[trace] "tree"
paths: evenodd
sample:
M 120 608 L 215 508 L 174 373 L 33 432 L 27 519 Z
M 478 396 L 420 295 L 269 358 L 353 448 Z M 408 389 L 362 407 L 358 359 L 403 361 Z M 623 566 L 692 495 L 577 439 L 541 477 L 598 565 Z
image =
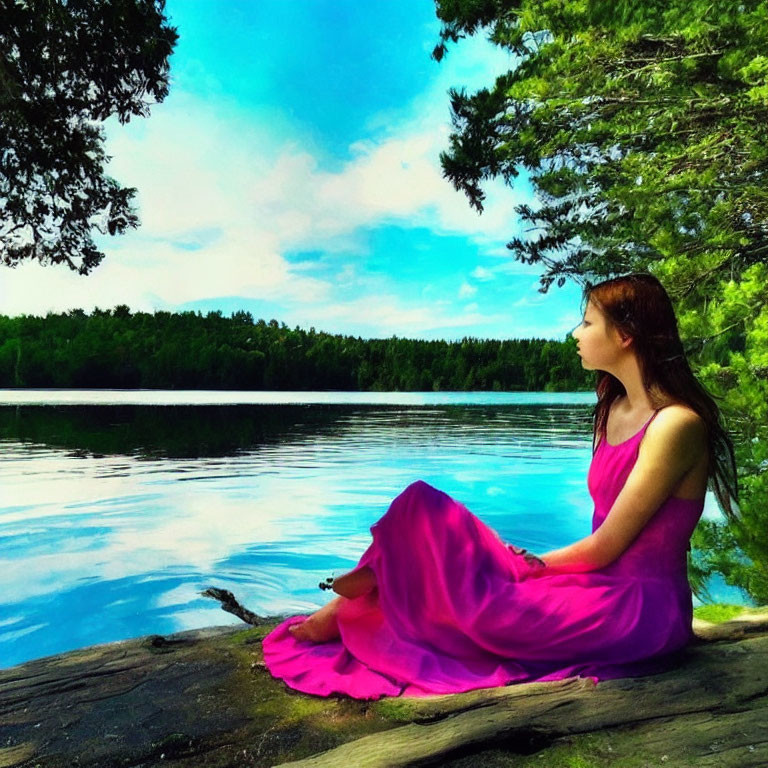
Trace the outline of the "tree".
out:
M 124 188 L 105 174 L 104 132 L 101 123 L 114 114 L 123 125 L 133 116 L 148 116 L 151 104 L 161 102 L 168 93 L 168 59 L 178 38 L 175 28 L 166 24 L 163 0 L 0 0 L 0 253 L 3 265 L 14 266 L 24 259 L 38 259 L 42 264 L 63 263 L 82 274 L 88 274 L 105 256 L 94 246 L 91 231 L 114 235 L 138 226 L 138 218 L 131 204 L 136 188 Z
M 484 180 L 501 176 L 511 187 L 524 171 L 537 193 L 536 206 L 519 205 L 517 212 L 530 229 L 507 244 L 513 256 L 522 263 L 542 266 L 540 293 L 571 278 L 582 284 L 629 271 L 649 271 L 661 279 L 675 303 L 681 332 L 694 370 L 713 393 L 723 398 L 721 406 L 736 442 L 742 521 L 737 528 L 703 520 L 696 532 L 706 569 L 715 570 L 762 602 L 768 600 L 768 271 L 768 16 L 763 0 L 748 0 L 735 4 L 720 0 L 668 0 L 664 3 L 527 0 L 437 0 L 437 14 L 443 25 L 433 57 L 441 59 L 450 43 L 482 30 L 517 57 L 518 66 L 475 94 L 450 90 L 454 129 L 441 159 L 444 175 L 482 212 Z M 736 544 L 749 556 L 748 565 L 736 550 Z M 727 544 L 733 551 L 726 557 L 721 548 Z
M 764 2 L 753 0 L 737 5 L 724 2 L 672 2 L 662 14 L 656 4 L 591 2 L 563 4 L 531 0 L 482 3 L 438 0 L 443 40 L 454 40 L 483 26 L 492 27 L 491 39 L 519 57 L 519 67 L 498 78 L 493 88 L 472 95 L 450 90 L 455 131 L 450 138 L 450 150 L 441 154 L 444 173 L 479 212 L 483 206 L 482 180 L 499 175 L 511 184 L 525 168 L 542 204 L 536 209 L 521 204 L 516 211 L 540 233 L 536 238 L 514 238 L 508 246 L 521 262 L 543 264 L 542 293 L 556 279 L 613 273 L 656 264 L 672 251 L 708 262 L 688 273 L 685 287 L 692 291 L 703 277 L 728 274 L 768 258 L 768 57 L 764 56 L 768 25 Z M 439 59 L 446 48 L 443 42 L 433 53 Z

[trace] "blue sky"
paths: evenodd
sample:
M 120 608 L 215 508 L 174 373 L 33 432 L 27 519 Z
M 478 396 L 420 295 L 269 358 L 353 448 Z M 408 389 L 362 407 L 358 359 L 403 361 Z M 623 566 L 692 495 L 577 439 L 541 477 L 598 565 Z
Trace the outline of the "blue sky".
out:
M 523 174 L 512 189 L 495 180 L 486 184 L 486 211 L 479 216 L 441 174 L 439 152 L 447 148 L 450 129 L 449 86 L 477 90 L 514 65 L 513 58 L 480 35 L 452 46 L 440 64 L 429 58 L 440 28 L 432 0 L 237 0 L 168 0 L 167 14 L 181 36 L 172 58 L 170 95 L 145 119 L 107 123 L 108 172 L 125 185 L 138 187 L 137 205 L 142 227 L 119 238 L 98 238 L 107 258 L 88 278 L 61 268 L 27 264 L 5 273 L 0 293 L 0 312 L 14 315 L 128 304 L 133 310 L 249 310 L 258 318 L 367 338 L 392 336 L 432 339 L 543 337 L 561 339 L 579 322 L 579 287 L 570 283 L 540 295 L 537 269 L 516 262 L 504 245 L 521 230 L 514 206 L 535 201 Z

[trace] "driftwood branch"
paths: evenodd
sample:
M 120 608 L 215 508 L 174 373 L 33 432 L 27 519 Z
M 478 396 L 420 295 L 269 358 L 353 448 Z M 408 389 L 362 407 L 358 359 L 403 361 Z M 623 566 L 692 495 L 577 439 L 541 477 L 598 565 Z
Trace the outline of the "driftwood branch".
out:
M 252 625 L 257 626 L 265 623 L 265 619 L 254 613 L 240 604 L 231 592 L 227 590 L 213 587 L 210 587 L 200 593 L 203 596 L 212 598 L 219 601 L 223 610 L 233 614 L 246 623 Z

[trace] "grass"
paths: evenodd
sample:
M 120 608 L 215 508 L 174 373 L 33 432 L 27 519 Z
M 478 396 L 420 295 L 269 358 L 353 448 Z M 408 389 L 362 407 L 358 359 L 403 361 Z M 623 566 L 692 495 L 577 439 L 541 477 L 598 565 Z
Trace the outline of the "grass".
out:
M 701 620 L 716 624 L 731 620 L 749 609 L 748 606 L 720 603 L 699 606 L 693 610 L 694 617 Z

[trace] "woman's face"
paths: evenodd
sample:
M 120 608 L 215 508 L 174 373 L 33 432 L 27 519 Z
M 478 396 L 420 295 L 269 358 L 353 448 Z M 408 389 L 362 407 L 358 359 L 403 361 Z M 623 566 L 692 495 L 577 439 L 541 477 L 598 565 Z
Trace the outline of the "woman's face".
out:
M 583 368 L 610 371 L 615 367 L 618 357 L 624 348 L 620 335 L 614 327 L 608 325 L 605 316 L 593 302 L 589 301 L 586 308 L 582 322 L 571 334 L 576 339 Z

